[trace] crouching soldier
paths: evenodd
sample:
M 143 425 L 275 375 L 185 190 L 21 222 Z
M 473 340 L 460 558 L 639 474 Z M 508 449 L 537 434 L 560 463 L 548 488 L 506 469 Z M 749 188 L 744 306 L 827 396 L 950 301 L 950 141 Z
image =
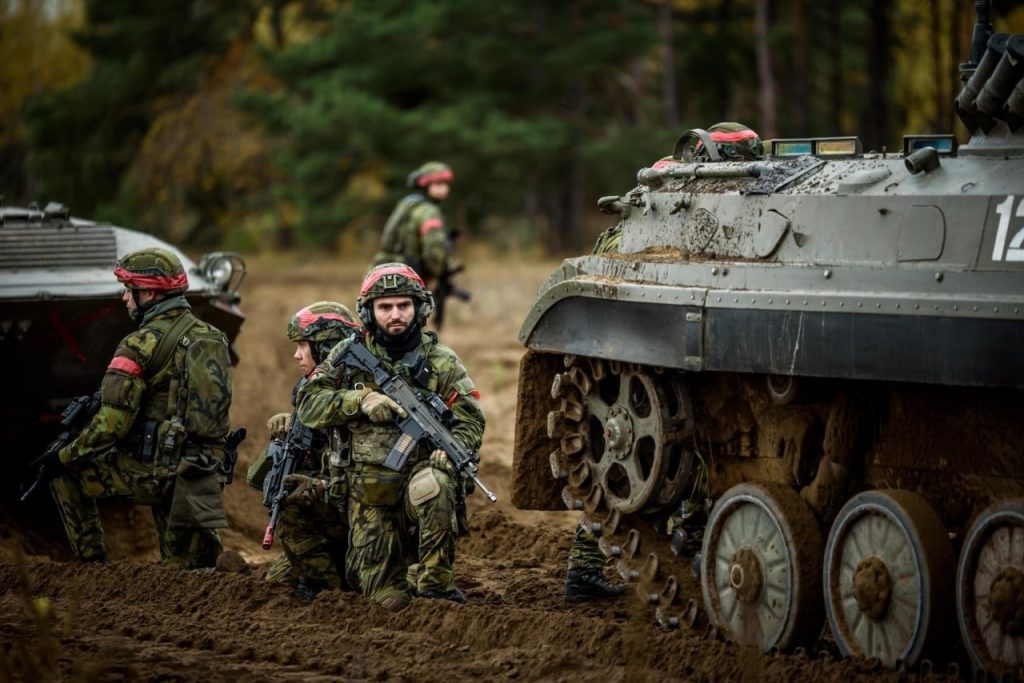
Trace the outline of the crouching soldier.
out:
M 282 507 L 278 527 L 274 530 L 284 552 L 270 566 L 266 579 L 292 586 L 299 597 L 310 601 L 320 590 L 346 588 L 344 569 L 348 530 L 345 507 L 347 492 L 344 469 L 347 459 L 347 440 L 340 430 L 308 430 L 309 445 L 294 443 L 302 426 L 295 427 L 293 413 L 280 413 L 267 420 L 272 443 L 249 469 L 247 479 L 251 486 L 264 491 L 264 502 L 269 506 L 276 491 L 269 491 L 271 486 L 283 484 L 289 491 Z M 303 373 L 293 390 L 291 402 L 294 408 L 297 393 L 317 364 L 323 360 L 334 345 L 356 333 L 361 327 L 349 309 L 340 303 L 324 301 L 311 304 L 294 314 L 288 322 L 287 337 L 297 345 L 293 356 Z M 282 466 L 286 448 L 298 449 L 294 472 L 280 483 L 272 470 Z
M 113 274 L 126 287 L 122 298 L 129 314 L 140 327 L 120 341 L 101 382 L 99 409 L 75 439 L 52 456 L 57 462 L 46 464 L 60 474 L 50 485 L 72 550 L 80 561 L 106 561 L 107 557 L 97 503 L 98 498 L 117 497 L 150 506 L 157 531 L 161 561 L 192 569 L 213 567 L 222 548 L 216 529 L 227 527 L 221 496 L 226 474 L 223 468 L 231 394 L 231 367 L 228 342 L 222 332 L 193 316 L 184 295 L 189 281 L 177 256 L 162 248 L 148 248 L 127 254 L 117 264 Z

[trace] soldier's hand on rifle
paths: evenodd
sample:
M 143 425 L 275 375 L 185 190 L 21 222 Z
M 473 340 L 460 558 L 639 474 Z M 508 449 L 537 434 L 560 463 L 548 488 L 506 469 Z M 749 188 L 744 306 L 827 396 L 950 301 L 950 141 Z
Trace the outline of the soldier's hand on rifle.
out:
M 363 396 L 359 404 L 360 411 L 370 419 L 373 423 L 382 423 L 391 421 L 396 414 L 400 417 L 406 417 L 407 413 L 397 402 L 380 392 L 371 391 Z
M 430 465 L 434 468 L 445 472 L 451 476 L 454 476 L 455 472 L 454 468 L 449 457 L 445 451 L 440 449 L 435 449 L 430 455 Z
M 291 427 L 292 417 L 290 413 L 280 413 L 272 416 L 267 422 L 267 427 L 272 438 L 284 438 Z
M 286 502 L 290 504 L 297 504 L 307 506 L 319 500 L 325 500 L 325 482 L 320 479 L 300 474 L 290 474 L 284 480 L 287 485 L 293 485 L 294 489 L 290 492 L 286 498 Z

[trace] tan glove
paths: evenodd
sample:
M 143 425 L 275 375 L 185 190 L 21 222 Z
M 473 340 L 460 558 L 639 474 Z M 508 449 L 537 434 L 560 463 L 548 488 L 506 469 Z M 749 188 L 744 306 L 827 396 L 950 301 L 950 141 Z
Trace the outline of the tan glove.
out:
M 382 423 L 391 421 L 396 413 L 399 417 L 404 417 L 408 414 L 398 403 L 389 397 L 379 392 L 371 391 L 362 398 L 359 405 L 360 411 L 370 419 L 373 423 Z
M 304 506 L 310 505 L 317 501 L 321 501 L 325 500 L 325 493 L 326 483 L 324 480 L 300 474 L 292 474 L 287 476 L 284 480 L 286 484 L 294 484 L 294 488 L 285 499 L 288 504 L 296 504 Z
M 455 473 L 455 469 L 450 459 L 445 451 L 440 449 L 436 449 L 430 454 L 429 458 L 431 467 L 447 473 L 452 477 Z
M 267 422 L 267 427 L 272 438 L 279 438 L 283 439 L 289 431 L 292 421 L 292 417 L 291 413 L 280 413 L 272 416 Z

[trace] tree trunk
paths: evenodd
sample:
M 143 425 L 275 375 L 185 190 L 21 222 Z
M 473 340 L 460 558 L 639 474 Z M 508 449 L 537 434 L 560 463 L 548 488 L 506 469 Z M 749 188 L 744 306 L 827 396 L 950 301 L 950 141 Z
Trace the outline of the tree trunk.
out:
M 718 120 L 723 121 L 732 118 L 733 85 L 727 62 L 723 59 L 721 71 L 714 80 L 716 92 L 716 100 L 719 104 Z M 732 24 L 732 0 L 722 0 L 718 10 L 717 23 L 717 30 L 720 44 L 727 45 L 731 39 L 728 29 Z M 702 126 L 709 126 L 711 123 L 703 123 Z
M 662 65 L 662 90 L 663 112 L 665 124 L 670 127 L 676 126 L 679 119 L 677 101 L 675 62 L 675 54 L 673 42 L 673 30 L 674 14 L 671 0 L 664 0 L 658 7 L 657 22 L 660 41 L 660 54 Z
M 888 122 L 889 98 L 888 93 L 889 87 L 891 56 L 891 23 L 892 9 L 891 0 L 869 0 L 869 22 L 867 50 L 868 78 L 868 90 L 866 100 L 866 108 L 863 113 L 865 139 L 868 149 L 880 150 L 887 145 L 890 132 Z
M 808 10 L 806 0 L 792 0 L 792 19 L 796 45 L 790 81 L 792 85 L 791 100 L 794 104 L 784 109 L 789 111 L 789 117 L 792 122 L 793 131 L 778 131 L 785 136 L 800 135 L 807 135 L 810 128 L 810 113 L 812 101 L 809 97 L 809 60 L 811 31 L 808 30 Z
M 951 97 L 949 95 L 949 87 L 950 77 L 943 64 L 941 24 L 940 16 L 941 12 L 941 0 L 930 0 L 931 48 L 931 56 L 933 64 L 933 78 L 936 85 L 935 91 L 934 110 L 931 120 L 931 130 L 937 133 L 948 130 Z
M 840 18 L 843 10 L 844 0 L 831 0 L 831 9 L 828 13 L 826 28 L 828 36 L 828 61 L 829 67 L 828 90 L 828 121 L 831 135 L 842 135 L 842 116 L 844 104 L 844 78 L 842 66 L 842 44 L 843 36 Z
M 776 109 L 776 87 L 772 67 L 772 56 L 770 47 L 768 43 L 768 29 L 770 9 L 770 0 L 757 0 L 755 14 L 756 49 L 759 80 L 760 123 L 758 127 L 762 138 L 776 138 L 778 133 Z

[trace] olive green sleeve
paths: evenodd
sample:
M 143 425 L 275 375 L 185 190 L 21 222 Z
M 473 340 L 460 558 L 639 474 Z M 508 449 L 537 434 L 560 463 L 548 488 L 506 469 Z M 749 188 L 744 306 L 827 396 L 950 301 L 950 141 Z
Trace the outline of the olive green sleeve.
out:
M 108 451 L 128 435 L 139 413 L 145 388 L 144 369 L 155 350 L 157 340 L 154 334 L 147 330 L 140 330 L 126 337 L 119 345 L 104 375 L 101 385 L 101 407 L 82 431 L 59 455 L 61 462 L 66 465 L 87 462 Z
M 428 278 L 438 279 L 444 271 L 448 255 L 448 241 L 447 232 L 442 215 L 439 208 L 432 204 L 425 202 L 414 210 L 413 218 L 419 235 L 420 245 L 420 255 Z
M 332 426 L 342 425 L 359 416 L 360 402 L 367 392 L 363 389 L 340 388 L 342 367 L 335 367 L 333 361 L 348 346 L 343 342 L 335 346 L 330 353 L 327 360 L 317 366 L 310 378 L 297 393 L 296 414 L 301 423 L 313 429 L 322 429 Z
M 481 447 L 486 419 L 479 400 L 479 393 L 459 358 L 446 347 L 440 347 L 447 351 L 443 356 L 433 363 L 440 376 L 439 386 L 441 395 L 446 401 L 457 419 L 452 433 L 464 447 L 475 452 Z

